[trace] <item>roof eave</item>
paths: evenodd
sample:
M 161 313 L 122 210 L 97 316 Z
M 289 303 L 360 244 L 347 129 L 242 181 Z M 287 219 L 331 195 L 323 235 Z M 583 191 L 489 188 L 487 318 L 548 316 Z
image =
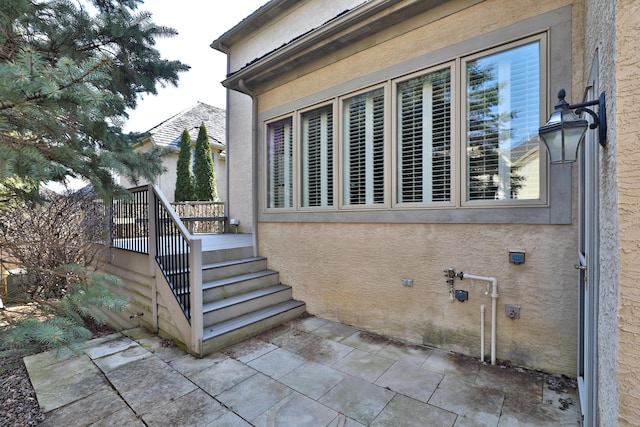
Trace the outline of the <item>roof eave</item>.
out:
M 248 87 L 253 90 L 261 84 L 277 76 L 317 60 L 320 52 L 327 54 L 340 49 L 347 45 L 370 36 L 373 31 L 379 31 L 394 22 L 398 22 L 427 9 L 435 7 L 447 1 L 445 0 L 370 0 L 341 15 L 314 29 L 287 44 L 256 60 L 240 70 L 228 76 L 222 83 L 226 88 L 242 92 Z
M 238 40 L 244 37 L 249 33 L 256 31 L 277 16 L 297 3 L 300 0 L 272 0 L 262 6 L 229 30 L 223 34 L 211 43 L 210 47 L 224 53 L 228 53 L 228 46 L 232 45 Z

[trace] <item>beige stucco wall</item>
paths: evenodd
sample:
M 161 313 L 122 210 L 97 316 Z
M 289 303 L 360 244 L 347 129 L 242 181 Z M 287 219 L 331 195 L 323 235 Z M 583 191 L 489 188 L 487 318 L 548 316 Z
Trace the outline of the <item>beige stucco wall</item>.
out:
M 342 12 L 364 2 L 360 0 L 325 0 L 321 2 L 304 0 L 298 0 L 286 14 L 274 16 L 275 24 L 258 28 L 249 36 L 230 47 L 231 51 L 230 60 L 228 67 L 230 72 L 234 72 L 244 67 L 255 59 L 291 41 L 295 36 L 305 33 L 310 29 L 319 27 Z
M 486 1 L 420 27 L 420 22 L 428 22 L 454 8 L 448 3 L 403 22 L 404 27 L 418 27 L 414 31 L 404 32 L 393 27 L 375 36 L 383 42 L 378 43 L 367 38 L 348 47 L 354 53 L 343 59 L 345 53 L 337 52 L 322 61 L 327 65 L 319 72 L 311 72 L 318 64 L 311 64 L 305 69 L 296 70 L 297 78 L 293 81 L 289 75 L 282 76 L 280 86 L 263 94 L 259 98 L 260 111 L 269 110 L 291 100 L 293 93 L 296 98 L 301 98 L 323 87 L 330 87 L 344 81 L 347 77 L 351 80 L 403 61 L 462 42 L 466 41 L 517 22 L 554 10 L 571 3 L 571 1 L 545 0 L 537 1 L 534 8 L 530 1 L 524 0 L 510 1 L 492 0 Z M 574 21 L 574 31 L 581 31 L 581 21 Z M 383 40 L 397 33 L 401 34 L 387 41 Z
M 498 281 L 497 320 L 497 357 L 501 360 L 509 360 L 515 365 L 575 376 L 576 297 L 575 273 L 566 267 L 575 257 L 575 243 L 569 238 L 561 239 L 567 226 L 464 225 L 408 224 L 272 224 L 260 224 L 260 253 L 268 257 L 269 267 L 280 271 L 281 282 L 293 285 L 295 299 L 305 300 L 309 313 L 414 342 L 480 357 L 480 305 L 486 305 L 486 356 L 490 354 L 489 339 L 491 312 L 491 297 L 485 294 L 486 283 L 456 280 L 455 288 L 469 291 L 469 300 L 463 303 L 449 301 L 449 290 L 443 271 L 449 267 L 476 275 L 495 277 Z M 527 261 L 523 266 L 508 263 L 508 251 L 515 248 L 526 250 Z M 521 318 L 513 321 L 505 316 L 505 304 L 521 306 Z M 413 287 L 402 286 L 402 278 L 413 279 Z
M 174 200 L 176 172 L 178 153 L 171 152 L 162 156 L 162 163 L 164 168 L 166 168 L 166 172 L 161 175 L 157 176 L 153 184 L 157 185 L 170 202 Z M 141 185 L 150 183 L 143 179 L 136 183 L 131 182 L 127 177 L 120 177 L 120 184 L 126 188 L 130 188 Z M 146 151 L 151 147 L 149 145 L 142 148 L 141 150 Z
M 228 196 L 229 216 L 240 221 L 239 232 L 249 233 L 253 232 L 253 178 L 250 172 L 254 169 L 252 165 L 253 148 L 252 141 L 252 101 L 248 95 L 228 90 L 227 110 L 227 162 L 229 173 Z M 341 0 L 324 2 L 302 1 L 297 2 L 289 13 L 277 17 L 277 24 L 262 27 L 232 46 L 228 46 L 228 73 L 238 71 L 254 60 L 290 41 L 299 34 L 306 33 L 309 29 L 318 27 L 343 11 L 362 3 L 362 0 Z
M 253 148 L 252 139 L 252 101 L 249 96 L 238 92 L 228 91 L 227 122 L 227 139 L 228 143 L 226 160 L 228 167 L 228 195 L 228 217 L 239 220 L 238 232 L 249 233 L 253 232 L 253 177 L 250 171 L 254 169 L 252 165 Z
M 604 149 L 593 147 L 599 151 L 600 158 L 599 175 L 599 281 L 597 326 L 597 415 L 600 425 L 618 425 L 619 392 L 618 383 L 618 285 L 619 251 L 617 191 L 618 185 L 616 181 L 618 140 L 616 126 L 612 126 L 616 119 L 617 101 L 615 77 L 616 36 L 613 26 L 615 22 L 615 2 L 606 0 L 587 0 L 585 4 L 585 41 L 583 75 L 587 76 L 595 70 L 599 92 L 604 91 L 607 97 L 607 114 L 609 118 L 608 140 L 610 144 Z
M 640 358 L 638 354 L 640 347 L 640 266 L 640 187 L 640 152 L 638 144 L 640 140 L 640 110 L 637 105 L 640 98 L 640 59 L 638 55 L 638 38 L 640 34 L 640 3 L 634 0 L 616 1 L 615 20 L 616 31 L 615 68 L 615 107 L 613 107 L 616 131 L 614 147 L 618 170 L 616 183 L 618 189 L 617 214 L 619 247 L 616 252 L 619 257 L 619 307 L 618 316 L 619 322 L 618 337 L 618 373 L 617 377 L 619 388 L 619 425 L 636 425 L 640 419 Z
M 397 224 L 315 223 L 280 223 L 260 222 L 258 231 L 259 253 L 269 258 L 269 267 L 280 271 L 282 282 L 293 285 L 295 297 L 305 301 L 309 312 L 334 320 L 408 340 L 476 356 L 480 353 L 480 305 L 486 305 L 487 349 L 488 356 L 491 298 L 484 294 L 485 284 L 456 281 L 456 287 L 469 291 L 469 301 L 451 303 L 443 271 L 450 266 L 470 274 L 497 277 L 500 297 L 497 304 L 497 357 L 516 365 L 576 376 L 577 312 L 576 235 L 575 225 Z M 278 86 L 259 95 L 259 111 L 275 109 L 295 98 L 302 98 L 341 83 L 347 75 L 354 79 L 412 58 L 557 9 L 572 2 L 558 1 L 497 0 L 484 2 L 414 30 L 389 37 L 397 29 L 389 28 L 386 34 L 354 44 L 351 56 L 340 52 L 323 59 L 325 66 L 310 65 L 306 70 L 297 70 L 297 79 L 281 76 Z M 519 266 L 508 263 L 509 249 L 524 249 L 527 255 L 527 263 Z M 574 44 L 580 45 L 578 35 L 582 30 L 581 7 L 573 15 Z M 513 321 L 505 316 L 505 304 L 521 306 L 521 318 Z M 428 22 L 430 11 L 403 24 L 413 26 L 421 20 Z M 581 93 L 582 81 L 574 75 L 571 84 Z M 402 287 L 402 278 L 414 279 L 414 287 Z M 574 64 L 583 62 L 577 52 Z

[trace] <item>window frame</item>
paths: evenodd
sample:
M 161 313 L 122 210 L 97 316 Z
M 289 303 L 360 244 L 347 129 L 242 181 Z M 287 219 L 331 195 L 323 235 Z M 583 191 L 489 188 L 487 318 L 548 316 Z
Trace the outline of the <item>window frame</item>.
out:
M 542 79 L 541 92 L 541 125 L 553 108 L 555 87 L 571 87 L 571 58 L 563 53 L 570 50 L 572 13 L 570 5 L 562 7 L 526 19 L 416 56 L 335 84 L 259 111 L 256 116 L 259 123 L 315 105 L 334 101 L 346 94 L 353 93 L 365 88 L 383 84 L 418 71 L 450 62 L 454 59 L 479 54 L 533 37 L 547 36 L 544 46 L 547 54 L 541 58 Z M 528 224 L 532 225 L 571 224 L 573 215 L 571 199 L 572 175 L 572 165 L 556 165 L 546 168 L 546 174 L 540 178 L 546 179 L 547 204 L 541 204 L 503 202 L 499 204 L 483 204 L 475 203 L 464 206 L 391 206 L 387 209 L 335 209 L 330 211 L 317 209 L 290 211 L 257 209 L 258 222 L 378 223 L 453 224 L 459 223 L 476 224 Z M 260 183 L 258 196 L 261 206 L 265 206 L 264 199 L 266 194 L 264 180 Z M 264 133 L 258 133 L 258 154 L 264 149 Z M 258 162 L 259 176 L 264 176 L 265 162 Z M 454 167 L 460 167 L 462 159 L 457 156 Z M 460 192 L 460 184 L 456 183 L 455 193 Z M 553 57 L 553 67 L 548 66 Z M 546 156 L 546 151 L 542 150 L 541 155 Z M 457 200 L 461 200 L 460 195 L 456 194 Z
M 298 190 L 293 192 L 298 196 L 299 203 L 295 204 L 299 211 L 317 211 L 326 210 L 330 211 L 337 210 L 338 206 L 338 192 L 337 188 L 339 184 L 338 145 L 338 139 L 337 135 L 339 118 L 337 116 L 337 100 L 334 99 L 327 102 L 320 103 L 297 111 L 295 115 L 298 117 L 298 125 L 299 131 L 298 143 L 293 145 L 298 148 L 297 151 L 299 159 L 295 162 L 298 166 L 299 174 L 293 183 L 298 183 Z M 303 162 L 304 162 L 303 149 L 304 140 L 303 139 L 303 115 L 310 112 L 326 107 L 330 107 L 332 111 L 332 136 L 331 140 L 332 148 L 332 173 L 333 185 L 327 188 L 332 192 L 332 204 L 325 206 L 303 206 L 304 194 L 303 176 L 304 171 Z
M 296 192 L 298 175 L 297 172 L 297 158 L 298 156 L 296 146 L 297 135 L 296 134 L 296 127 L 297 123 L 295 114 L 286 114 L 264 122 L 263 126 L 263 130 L 265 137 L 265 146 L 263 164 L 265 165 L 263 177 L 264 187 L 264 207 L 265 211 L 297 211 L 297 196 Z M 269 126 L 287 119 L 291 119 L 291 186 L 290 190 L 291 198 L 291 206 L 277 207 L 270 206 L 270 194 L 269 190 L 270 182 L 270 175 L 269 150 L 265 148 L 269 147 Z
M 390 207 L 389 176 L 390 149 L 389 138 L 390 127 L 389 124 L 389 109 L 388 105 L 390 92 L 388 81 L 377 85 L 372 86 L 353 92 L 338 97 L 338 126 L 334 133 L 338 135 L 338 157 L 337 161 L 338 173 L 338 210 L 372 210 L 387 209 Z M 345 169 L 344 165 L 345 157 L 344 151 L 346 147 L 346 143 L 344 137 L 344 101 L 356 97 L 382 89 L 383 103 L 383 157 L 383 203 L 373 204 L 351 204 L 345 203 Z
M 458 128 L 454 122 L 459 113 L 458 103 L 456 98 L 457 84 L 456 59 L 432 66 L 392 80 L 391 119 L 391 129 L 392 175 L 391 183 L 392 191 L 392 207 L 406 209 L 430 209 L 453 208 L 457 206 L 458 193 L 457 188 L 458 184 L 458 160 L 459 152 L 457 148 Z M 448 68 L 450 72 L 451 101 L 450 112 L 451 123 L 450 128 L 450 186 L 450 200 L 446 201 L 424 202 L 399 202 L 399 146 L 400 142 L 398 136 L 398 86 L 417 77 L 444 70 Z
M 547 103 L 548 71 L 547 65 L 548 47 L 548 35 L 546 31 L 537 34 L 485 49 L 459 58 L 460 88 L 458 104 L 460 110 L 458 128 L 459 126 L 459 151 L 460 183 L 457 189 L 460 193 L 457 206 L 461 208 L 480 207 L 541 206 L 548 206 L 549 200 L 547 151 L 540 144 L 538 153 L 539 171 L 538 199 L 484 200 L 469 200 L 468 196 L 469 190 L 468 180 L 467 147 L 466 137 L 467 129 L 467 93 L 466 66 L 468 62 L 529 44 L 538 41 L 540 47 L 539 58 L 540 62 L 539 67 L 540 71 L 539 94 L 540 102 L 539 123 L 544 123 L 546 119 L 546 111 L 544 107 Z

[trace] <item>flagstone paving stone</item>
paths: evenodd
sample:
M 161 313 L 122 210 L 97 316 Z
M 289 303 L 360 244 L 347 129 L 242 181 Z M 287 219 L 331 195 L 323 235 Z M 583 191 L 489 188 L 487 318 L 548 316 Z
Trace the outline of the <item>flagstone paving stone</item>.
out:
M 521 369 L 492 366 L 474 359 L 423 346 L 408 344 L 313 316 L 304 316 L 201 359 L 193 357 L 168 341 L 139 327 L 100 338 L 79 346 L 78 353 L 52 351 L 24 358 L 39 403 L 46 415 L 44 426 L 155 426 L 274 427 L 451 426 L 455 427 L 566 426 L 578 426 L 579 412 L 575 385 L 568 379 Z

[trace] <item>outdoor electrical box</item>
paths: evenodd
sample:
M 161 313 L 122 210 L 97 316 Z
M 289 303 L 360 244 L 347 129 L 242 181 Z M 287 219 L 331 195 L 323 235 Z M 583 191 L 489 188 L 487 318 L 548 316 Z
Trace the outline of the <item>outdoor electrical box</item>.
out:
M 463 302 L 468 300 L 468 291 L 460 290 L 456 290 L 455 293 L 455 297 L 458 301 Z
M 509 253 L 509 262 L 515 264 L 515 265 L 524 264 L 525 262 L 525 252 L 523 251 L 510 250 Z

